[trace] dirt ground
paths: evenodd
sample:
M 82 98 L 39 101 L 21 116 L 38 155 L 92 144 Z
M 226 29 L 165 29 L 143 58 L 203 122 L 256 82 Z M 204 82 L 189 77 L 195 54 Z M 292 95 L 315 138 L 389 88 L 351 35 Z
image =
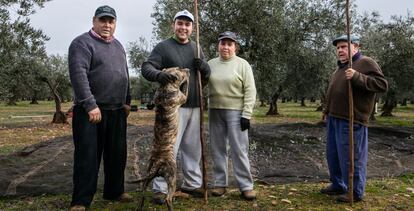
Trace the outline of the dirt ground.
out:
M 325 156 L 325 128 L 319 125 L 303 124 L 263 124 L 253 126 L 250 132 L 251 139 L 250 148 L 250 157 L 253 176 L 259 181 L 271 184 L 275 183 L 328 181 L 328 174 Z M 14 196 L 65 193 L 70 193 L 72 189 L 73 145 L 71 136 L 65 136 L 28 147 L 18 153 L 0 157 L 0 196 Z M 392 177 L 414 171 L 414 128 L 387 128 L 371 127 L 369 131 L 369 148 L 368 177 Z M 152 126 L 139 126 L 129 125 L 128 130 L 128 160 L 126 174 L 126 191 L 140 190 L 140 186 L 129 182 L 142 178 L 145 174 L 146 165 L 152 143 Z M 207 154 L 209 179 L 211 177 L 211 159 Z M 232 186 L 236 185 L 232 174 L 229 179 Z M 99 182 L 99 189 L 102 189 L 102 170 Z M 179 184 L 181 174 L 179 170 Z

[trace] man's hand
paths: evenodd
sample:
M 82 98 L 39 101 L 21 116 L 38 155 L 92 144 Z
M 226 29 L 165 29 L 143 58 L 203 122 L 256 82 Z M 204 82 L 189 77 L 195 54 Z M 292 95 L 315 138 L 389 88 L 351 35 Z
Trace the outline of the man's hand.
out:
M 356 71 L 354 69 L 350 68 L 345 71 L 346 78 L 347 80 L 351 80 L 353 76 Z
M 100 122 L 102 117 L 101 116 L 101 112 L 99 108 L 100 107 L 97 107 L 92 110 L 88 112 L 89 117 L 89 121 L 94 124 L 96 124 Z
M 199 58 L 194 58 L 194 61 L 193 61 L 195 69 L 198 71 L 202 70 L 201 69 L 202 63 L 203 65 L 203 60 Z
M 124 104 L 123 107 L 125 111 L 126 115 L 126 117 L 128 117 L 130 113 L 131 107 L 128 105 Z
M 169 73 L 161 72 L 160 72 L 157 77 L 157 81 L 161 84 L 164 85 L 175 81 L 176 79 L 177 81 L 177 77 L 176 76 Z
M 250 127 L 250 120 L 246 118 L 242 117 L 241 116 L 240 122 L 241 126 L 241 130 L 243 131 L 249 129 Z

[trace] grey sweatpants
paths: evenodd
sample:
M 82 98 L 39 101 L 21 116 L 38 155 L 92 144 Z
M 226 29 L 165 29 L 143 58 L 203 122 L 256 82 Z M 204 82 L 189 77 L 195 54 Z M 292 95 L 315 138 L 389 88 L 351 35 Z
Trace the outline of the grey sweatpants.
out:
M 177 156 L 178 149 L 180 152 L 180 159 L 183 172 L 183 178 L 184 180 L 181 188 L 189 189 L 189 190 L 201 187 L 202 183 L 202 174 L 200 168 L 201 153 L 200 134 L 200 108 L 179 108 L 179 122 L 177 138 L 174 148 L 174 155 Z M 153 192 L 160 192 L 167 193 L 167 184 L 163 177 L 155 177 L 153 184 Z
M 250 165 L 248 155 L 249 145 L 248 134 L 248 130 L 241 131 L 240 121 L 241 115 L 241 111 L 236 110 L 218 109 L 209 109 L 209 122 L 210 144 L 214 165 L 213 169 L 214 173 L 214 187 L 228 187 L 228 156 L 227 143 L 230 147 L 231 156 L 233 163 L 233 169 L 236 180 L 238 183 L 240 191 L 253 190 L 253 181 L 250 169 Z

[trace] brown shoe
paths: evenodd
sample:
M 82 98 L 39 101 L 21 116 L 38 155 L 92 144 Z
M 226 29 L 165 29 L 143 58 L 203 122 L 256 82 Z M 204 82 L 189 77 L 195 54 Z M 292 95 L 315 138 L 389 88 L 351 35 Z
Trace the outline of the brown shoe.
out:
M 350 199 L 348 194 L 344 194 L 340 195 L 336 198 L 337 202 L 344 203 L 350 203 Z M 354 195 L 353 198 L 353 202 L 358 202 L 362 201 L 362 198 L 360 198 Z
M 127 193 L 122 193 L 117 199 L 116 201 L 118 201 L 122 203 L 126 203 L 131 202 L 133 201 L 133 197 Z
M 181 192 L 186 193 L 193 196 L 193 197 L 202 198 L 204 195 L 204 189 L 202 188 L 189 189 L 181 188 Z
M 76 205 L 72 206 L 70 210 L 73 211 L 85 211 L 86 209 L 86 207 L 82 205 Z
M 227 192 L 226 187 L 216 187 L 218 188 L 214 188 L 211 192 L 213 196 L 215 196 L 219 197 L 223 195 Z
M 242 195 L 242 197 L 246 200 L 250 200 L 248 201 L 255 200 L 256 198 L 256 192 L 253 190 L 246 190 L 248 191 L 243 191 L 241 195 Z
M 323 194 L 332 195 L 340 195 L 345 193 L 346 192 L 341 189 L 334 189 L 332 185 L 330 185 L 325 188 L 323 188 L 319 191 Z

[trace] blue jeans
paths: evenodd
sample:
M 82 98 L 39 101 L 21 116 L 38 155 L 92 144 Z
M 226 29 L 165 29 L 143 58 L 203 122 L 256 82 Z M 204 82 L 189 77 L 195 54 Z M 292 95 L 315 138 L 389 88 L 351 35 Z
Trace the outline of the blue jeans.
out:
M 349 124 L 348 120 L 336 118 L 328 115 L 327 130 L 327 159 L 330 177 L 330 180 L 334 189 L 348 191 L 349 152 Z M 354 123 L 354 174 L 353 187 L 354 197 L 363 198 L 366 180 L 366 171 L 368 152 L 368 130 L 366 126 Z

